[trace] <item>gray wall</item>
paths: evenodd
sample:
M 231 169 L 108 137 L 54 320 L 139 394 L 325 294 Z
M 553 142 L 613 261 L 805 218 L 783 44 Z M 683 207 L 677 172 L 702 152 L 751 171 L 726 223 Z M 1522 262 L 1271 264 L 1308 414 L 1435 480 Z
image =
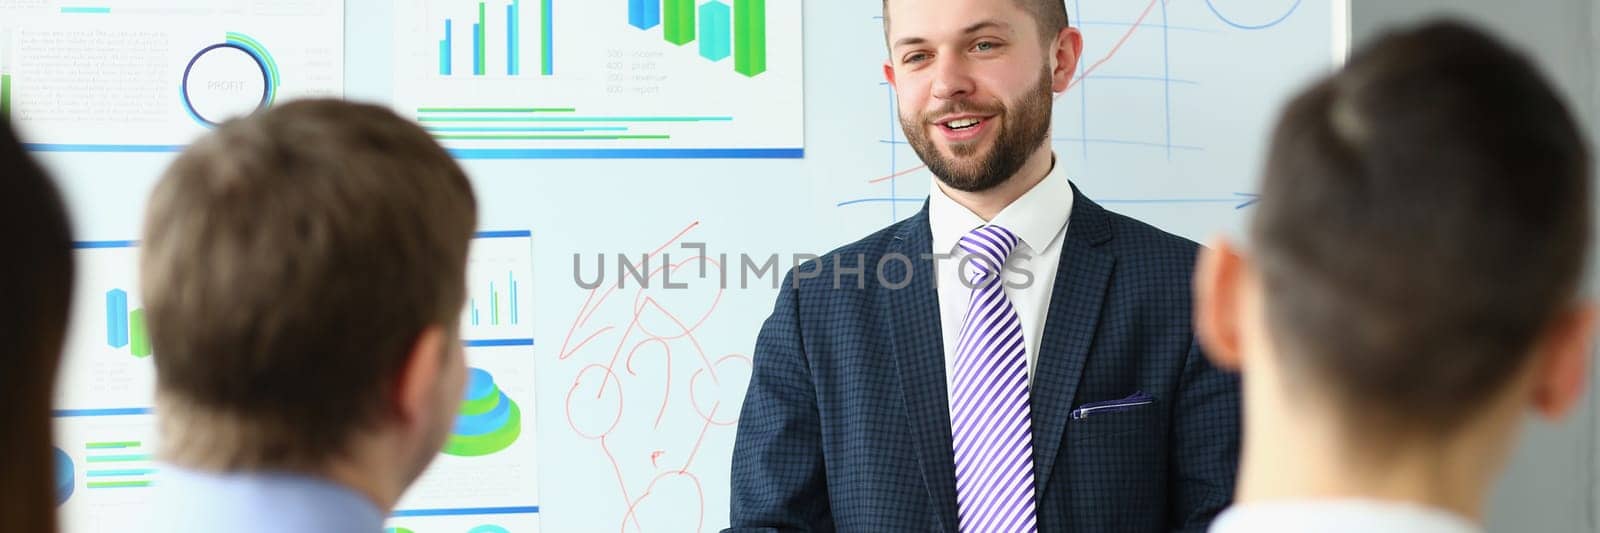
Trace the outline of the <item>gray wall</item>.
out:
M 1536 58 L 1563 91 L 1589 131 L 1590 139 L 1600 138 L 1595 112 L 1600 106 L 1600 79 L 1597 75 L 1595 27 L 1600 27 L 1600 11 L 1595 0 L 1351 0 L 1352 34 L 1357 45 L 1387 27 L 1431 16 L 1449 15 L 1482 25 L 1517 45 Z M 1505 476 L 1492 497 L 1487 517 L 1490 532 L 1542 532 L 1597 531 L 1594 509 L 1600 502 L 1594 487 L 1600 473 L 1596 467 L 1596 398 L 1592 392 L 1579 410 L 1563 423 L 1531 422 Z M 1597 275 L 1591 274 L 1591 287 L 1600 286 Z

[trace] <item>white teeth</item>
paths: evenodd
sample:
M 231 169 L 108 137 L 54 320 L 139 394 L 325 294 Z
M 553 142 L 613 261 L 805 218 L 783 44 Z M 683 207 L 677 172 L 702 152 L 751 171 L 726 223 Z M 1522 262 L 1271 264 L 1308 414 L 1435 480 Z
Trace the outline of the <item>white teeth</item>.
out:
M 967 119 L 963 119 L 951 121 L 946 124 L 947 127 L 958 130 L 968 128 L 976 125 L 982 122 L 978 119 L 971 118 Z

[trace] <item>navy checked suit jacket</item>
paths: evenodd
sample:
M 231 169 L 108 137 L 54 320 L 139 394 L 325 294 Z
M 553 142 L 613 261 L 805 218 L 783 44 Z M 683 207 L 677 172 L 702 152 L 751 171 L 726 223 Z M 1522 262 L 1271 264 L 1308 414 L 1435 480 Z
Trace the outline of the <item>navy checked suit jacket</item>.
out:
M 931 235 L 926 206 L 921 213 L 791 271 L 756 343 L 753 373 L 739 423 L 733 457 L 730 532 L 810 531 L 887 532 L 958 531 L 951 425 L 938 304 L 930 249 Z M 1204 531 L 1217 513 L 1230 503 L 1236 474 L 1240 427 L 1237 378 L 1211 367 L 1192 335 L 1190 283 L 1198 245 L 1100 207 L 1074 190 L 1075 198 L 1031 388 L 1038 531 L 1109 532 Z M 1127 409 L 1107 409 L 1075 420 L 1070 414 L 1077 407 L 1130 397 L 1138 392 L 1154 397 L 1154 403 Z M 865 280 L 853 270 L 865 266 Z

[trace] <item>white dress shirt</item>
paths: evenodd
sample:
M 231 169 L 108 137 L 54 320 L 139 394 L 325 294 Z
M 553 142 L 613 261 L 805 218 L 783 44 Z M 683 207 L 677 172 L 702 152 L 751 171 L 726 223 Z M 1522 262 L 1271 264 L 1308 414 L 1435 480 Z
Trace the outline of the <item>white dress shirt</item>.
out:
M 930 192 L 929 219 L 932 235 L 932 254 L 953 254 L 949 259 L 936 259 L 935 266 L 947 381 L 947 392 L 951 390 L 958 340 L 972 291 L 962 279 L 961 260 L 968 254 L 958 246 L 960 239 L 971 231 L 987 224 L 1003 227 L 1019 237 L 1021 242 L 1007 259 L 1004 293 L 1017 311 L 1024 339 L 1030 384 L 1036 367 L 1041 339 L 1074 198 L 1072 189 L 1064 169 L 1057 163 L 1043 180 L 987 222 L 945 194 L 936 177 Z M 1022 270 L 1033 275 L 1032 284 L 1024 289 L 1011 286 L 1027 282 Z M 970 263 L 965 273 L 969 275 L 973 272 Z
M 1461 516 L 1439 509 L 1404 503 L 1349 499 L 1335 499 L 1255 503 L 1234 506 L 1221 513 L 1209 529 L 1209 533 L 1277 533 L 1290 531 L 1300 533 L 1477 533 L 1483 531 L 1479 526 Z

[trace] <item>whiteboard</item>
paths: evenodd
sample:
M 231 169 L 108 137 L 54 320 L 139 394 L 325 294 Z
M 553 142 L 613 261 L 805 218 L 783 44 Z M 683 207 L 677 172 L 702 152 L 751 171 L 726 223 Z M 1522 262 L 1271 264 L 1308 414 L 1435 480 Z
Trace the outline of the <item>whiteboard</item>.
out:
M 515 398 L 536 429 L 537 474 L 526 482 L 537 499 L 536 521 L 519 514 L 500 524 L 510 531 L 714 531 L 728 524 L 729 457 L 756 332 L 771 309 L 778 275 L 794 262 L 862 237 L 919 210 L 932 182 L 899 131 L 892 92 L 881 77 L 885 53 L 878 2 L 796 1 L 803 20 L 802 97 L 799 145 L 780 131 L 758 145 L 738 146 L 712 135 L 684 148 L 776 150 L 769 153 L 730 152 L 725 159 L 661 158 L 637 152 L 603 160 L 459 152 L 479 195 L 483 231 L 531 231 L 532 264 L 527 293 L 534 346 L 526 352 L 535 370 L 533 399 Z M 1052 143 L 1072 179 L 1087 195 L 1112 209 L 1193 239 L 1241 231 L 1273 116 L 1289 94 L 1337 63 L 1347 46 L 1348 6 L 1340 0 L 1068 0 L 1066 7 L 1087 41 L 1078 83 L 1057 99 Z M 146 196 L 171 152 L 126 153 L 42 151 L 37 154 L 61 179 L 82 241 L 116 241 L 136 238 Z M 438 57 L 401 55 L 412 5 L 374 0 L 350 0 L 344 9 L 343 93 L 350 98 L 390 103 L 407 114 L 428 103 L 401 102 L 395 76 L 423 60 L 436 69 Z M 618 255 L 650 258 L 651 286 L 618 286 Z M 466 523 L 425 515 L 404 526 L 415 531 L 464 531 Z M 741 256 L 760 264 L 778 257 L 778 270 L 741 284 Z M 602 256 L 607 270 L 602 286 L 586 289 Z M 768 119 L 777 128 L 794 129 L 779 112 Z M 768 57 L 770 73 L 796 68 Z M 662 272 L 688 288 L 664 289 Z M 711 257 L 702 274 L 696 243 Z M 0 73 L 15 60 L 0 48 Z M 450 105 L 472 105 L 470 95 Z M 452 68 L 469 60 L 454 55 Z

